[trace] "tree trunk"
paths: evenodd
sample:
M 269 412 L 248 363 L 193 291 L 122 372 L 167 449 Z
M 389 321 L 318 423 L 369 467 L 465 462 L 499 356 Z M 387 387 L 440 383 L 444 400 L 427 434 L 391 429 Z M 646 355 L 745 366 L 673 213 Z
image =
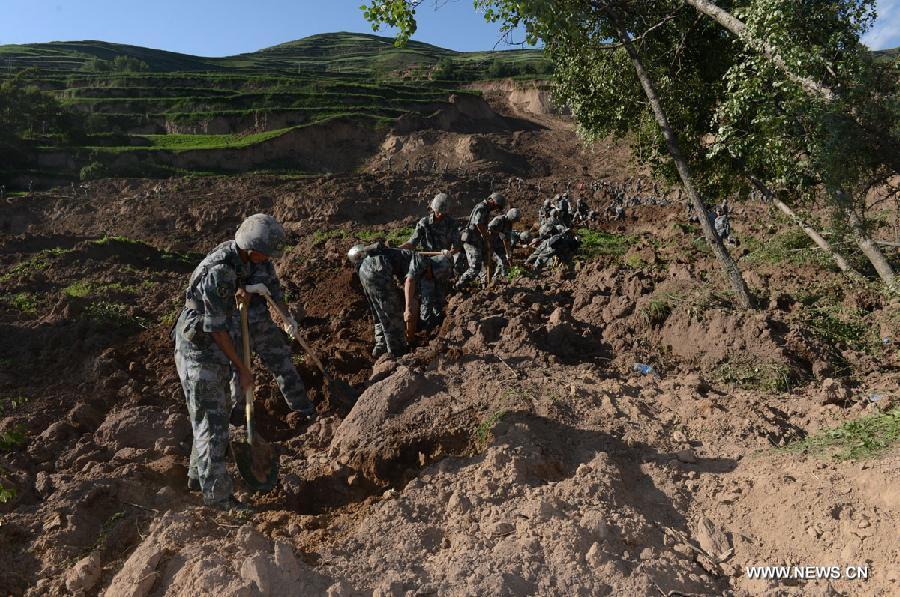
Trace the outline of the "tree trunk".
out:
M 727 251 L 709 219 L 706 209 L 694 186 L 688 165 L 682 153 L 676 136 L 668 121 L 652 81 L 644 67 L 641 58 L 620 21 L 610 9 L 609 13 L 612 21 L 617 28 L 619 37 L 635 68 L 638 77 L 654 113 L 657 122 L 665 139 L 668 150 L 676 166 L 686 193 L 699 217 L 704 236 L 720 263 L 735 293 L 738 304 L 746 309 L 753 307 L 749 292 L 738 267 Z
M 873 240 L 867 235 L 861 222 L 856 214 L 851 208 L 847 208 L 846 213 L 848 217 L 848 222 L 854 234 L 856 242 L 859 248 L 872 264 L 879 276 L 890 291 L 898 291 L 895 282 L 895 275 L 891 266 L 883 254 Z
M 770 59 L 788 78 L 798 84 L 806 91 L 830 102 L 836 99 L 836 94 L 828 87 L 808 77 L 803 76 L 793 71 L 785 62 L 777 50 L 765 42 L 750 36 L 747 32 L 747 25 L 709 0 L 684 0 L 700 12 L 708 16 L 739 38 L 743 40 L 752 48 L 760 52 Z
M 786 215 L 805 232 L 810 239 L 822 250 L 831 256 L 840 269 L 849 275 L 856 277 L 861 277 L 861 275 L 853 269 L 842 255 L 834 250 L 827 241 L 819 233 L 804 222 L 791 208 L 775 197 L 771 190 L 758 179 L 752 175 L 750 178 L 753 185 L 771 201 L 781 211 Z

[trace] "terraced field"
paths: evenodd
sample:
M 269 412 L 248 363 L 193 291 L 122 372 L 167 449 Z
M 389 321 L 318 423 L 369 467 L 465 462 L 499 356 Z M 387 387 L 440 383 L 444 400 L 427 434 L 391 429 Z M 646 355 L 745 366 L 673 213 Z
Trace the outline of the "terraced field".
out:
M 447 107 L 451 94 L 470 93 L 461 90 L 462 84 L 498 76 L 524 76 L 533 80 L 549 70 L 539 50 L 461 53 L 414 41 L 402 49 L 393 46 L 393 39 L 363 34 L 338 33 L 318 35 L 251 53 L 222 58 L 209 58 L 97 41 L 63 42 L 0 47 L 0 81 L 17 76 L 20 83 L 35 86 L 57 98 L 80 122 L 84 132 L 76 143 L 61 144 L 55 137 L 35 135 L 35 166 L 24 174 L 35 177 L 92 178 L 98 175 L 162 175 L 195 170 L 167 153 L 247 149 L 311 127 L 329 127 L 336 123 L 357 123 L 362 131 L 385 128 L 402 115 L 415 113 L 427 116 Z M 309 164 L 291 163 L 291 142 L 283 141 L 265 165 L 253 160 L 254 168 L 306 171 Z M 132 161 L 123 168 L 121 154 L 140 152 L 144 169 Z

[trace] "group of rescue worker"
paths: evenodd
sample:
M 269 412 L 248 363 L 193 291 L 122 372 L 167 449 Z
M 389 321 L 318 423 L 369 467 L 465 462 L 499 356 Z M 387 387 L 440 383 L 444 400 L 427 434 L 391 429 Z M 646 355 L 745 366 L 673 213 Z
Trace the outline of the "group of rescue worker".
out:
M 418 222 L 409 240 L 395 249 L 380 242 L 370 245 L 355 244 L 348 252 L 348 258 L 356 269 L 373 317 L 375 344 L 372 355 L 377 358 L 385 355 L 396 359 L 407 352 L 409 342 L 418 330 L 434 328 L 441 323 L 446 296 L 450 289 L 463 290 L 476 282 L 488 286 L 508 276 L 512 267 L 514 247 L 531 245 L 533 250 L 524 265 L 538 272 L 552 259 L 569 260 L 580 245 L 572 226 L 593 220 L 593 213 L 582 199 L 574 210 L 567 193 L 544 202 L 539 211 L 537 234 L 515 230 L 515 225 L 522 219 L 518 208 L 507 209 L 506 197 L 496 192 L 474 206 L 466 220 L 460 223 L 449 215 L 450 200 L 447 194 L 439 193 L 432 200 L 429 213 Z M 402 295 L 398 290 L 398 283 L 403 289 Z
M 245 512 L 252 509 L 234 496 L 232 480 L 226 468 L 230 420 L 255 381 L 239 352 L 241 308 L 247 311 L 251 349 L 271 373 L 292 412 L 289 417 L 311 420 L 316 413 L 292 360 L 291 350 L 281 330 L 294 338 L 298 323 L 291 315 L 279 316 L 280 327 L 272 318 L 268 303 L 275 302 L 280 313 L 289 313 L 272 260 L 282 255 L 286 237 L 283 227 L 271 215 L 255 214 L 242 222 L 234 237 L 213 249 L 194 270 L 185 292 L 185 304 L 171 332 L 175 347 L 175 363 L 186 400 L 193 438 L 188 471 L 188 489 L 202 492 L 204 504 L 225 510 Z M 448 194 L 440 193 L 431 201 L 429 213 L 418 222 L 409 240 L 397 248 L 381 243 L 352 246 L 347 255 L 357 272 L 374 321 L 374 357 L 398 358 L 409 350 L 409 343 L 419 329 L 431 329 L 441 324 L 447 292 L 464 289 L 477 281 L 486 286 L 509 274 L 516 245 L 534 247 L 525 264 L 538 271 L 553 258 L 571 259 L 580 244 L 571 227 L 594 217 L 585 203 L 573 211 L 567 193 L 543 205 L 538 215 L 539 230 L 534 234 L 513 229 L 522 216 L 517 208 L 508 209 L 505 197 L 497 192 L 475 205 L 462 225 L 449 215 L 451 210 Z

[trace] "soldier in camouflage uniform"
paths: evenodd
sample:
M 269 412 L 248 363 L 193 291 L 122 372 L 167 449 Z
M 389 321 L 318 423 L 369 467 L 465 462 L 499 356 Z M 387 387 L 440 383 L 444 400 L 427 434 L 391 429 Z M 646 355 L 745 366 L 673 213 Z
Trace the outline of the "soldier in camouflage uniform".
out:
M 458 249 L 461 245 L 458 224 L 448 215 L 449 207 L 449 196 L 445 193 L 439 193 L 433 199 L 430 206 L 431 213 L 419 220 L 412 235 L 408 241 L 399 247 L 403 249 L 417 249 L 425 251 L 437 251 Z
M 448 252 L 430 259 L 410 250 L 387 247 L 379 243 L 371 246 L 355 245 L 348 253 L 348 259 L 356 268 L 374 320 L 375 345 L 372 354 L 375 359 L 387 353 L 392 358 L 400 357 L 408 351 L 409 332 L 414 331 L 419 319 L 419 310 L 417 306 L 420 297 L 429 300 L 428 293 L 433 291 L 435 285 L 445 283 L 452 274 L 452 266 Z M 397 281 L 403 282 L 403 296 L 398 290 Z
M 504 277 L 508 274 L 512 255 L 512 247 L 514 243 L 514 235 L 513 224 L 520 219 L 519 209 L 513 208 L 506 213 L 495 217 L 488 225 L 488 230 L 491 235 L 492 257 L 496 265 L 494 277 L 500 276 Z
M 458 289 L 463 288 L 477 277 L 483 278 L 484 253 L 489 233 L 487 228 L 491 212 L 496 209 L 503 209 L 506 204 L 505 198 L 500 193 L 492 193 L 488 199 L 477 204 L 471 212 L 467 225 L 462 234 L 462 241 L 469 267 L 462 275 L 456 285 Z
M 565 229 L 561 232 L 559 232 L 542 241 L 531 255 L 526 259 L 526 265 L 530 266 L 534 271 L 540 271 L 549 261 L 555 257 L 561 260 L 568 260 L 572 258 L 580 245 L 580 241 L 570 229 Z
M 259 356 L 265 366 L 273 376 L 290 409 L 308 419 L 315 415 L 315 410 L 308 398 L 304 384 L 292 362 L 292 354 L 290 346 L 285 340 L 282 332 L 271 318 L 267 300 L 259 294 L 254 294 L 250 300 L 248 311 L 251 351 Z M 247 290 L 257 289 L 270 295 L 275 302 L 281 304 L 283 313 L 288 313 L 289 309 L 284 302 L 279 280 L 270 260 L 260 264 L 251 264 L 250 270 L 245 282 Z M 238 377 L 235 372 L 231 385 L 233 410 L 241 410 L 244 404 L 243 394 L 240 390 Z M 240 315 L 235 311 L 232 327 L 237 333 L 232 338 L 236 344 L 240 339 Z M 285 324 L 288 335 L 296 331 L 297 322 L 293 318 Z
M 553 208 L 553 202 L 551 198 L 546 198 L 539 209 L 538 218 L 539 225 L 545 224 L 548 219 Z
M 235 240 L 223 243 L 214 249 L 194 270 L 185 293 L 185 305 L 171 333 L 175 343 L 175 362 L 185 395 L 193 436 L 189 470 L 189 488 L 202 490 L 204 503 L 217 508 L 246 511 L 251 509 L 232 496 L 232 481 L 227 471 L 225 461 L 229 437 L 230 392 L 229 387 L 232 367 L 237 371 L 241 390 L 246 393 L 253 385 L 252 374 L 242 361 L 229 334 L 236 297 L 245 302 L 246 296 L 243 287 L 251 263 L 260 264 L 280 254 L 284 241 L 284 230 L 271 216 L 257 214 L 246 219 L 236 233 Z
M 437 251 L 450 250 L 454 253 L 452 259 L 455 271 L 460 274 L 468 268 L 465 255 L 461 251 L 460 228 L 457 220 L 449 216 L 449 196 L 445 193 L 439 193 L 433 198 L 430 208 L 431 213 L 419 221 L 413 233 L 408 241 L 400 246 L 400 248 L 427 251 Z M 425 319 L 425 314 L 423 310 L 423 319 Z

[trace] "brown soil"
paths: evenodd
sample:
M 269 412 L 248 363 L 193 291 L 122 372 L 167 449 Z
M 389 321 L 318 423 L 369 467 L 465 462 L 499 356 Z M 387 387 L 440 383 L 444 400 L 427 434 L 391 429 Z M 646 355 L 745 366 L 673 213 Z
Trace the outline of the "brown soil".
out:
M 450 299 L 445 325 L 398 363 L 372 362 L 369 311 L 342 254 L 352 242 L 412 224 L 439 188 L 459 199 L 458 216 L 496 187 L 530 215 L 549 189 L 587 174 L 621 180 L 638 174 L 622 144 L 581 149 L 569 123 L 534 108 L 544 100 L 532 94 L 496 107 L 509 119 L 533 118 L 533 125 L 476 133 L 430 129 L 399 135 L 360 173 L 301 179 L 247 176 L 166 180 L 107 180 L 88 184 L 88 197 L 52 192 L 8 200 L 0 212 L 0 338 L 0 432 L 24 429 L 25 444 L 0 453 L 0 484 L 17 492 L 0 510 L 0 594 L 220 595 L 596 594 L 895 594 L 899 591 L 900 455 L 896 449 L 871 462 L 842 462 L 778 450 L 780 445 L 879 408 L 864 398 L 873 392 L 897 399 L 900 365 L 894 344 L 869 354 L 830 344 L 798 319 L 798 297 L 817 284 L 843 288 L 847 308 L 859 308 L 879 337 L 900 337 L 895 302 L 866 287 L 851 287 L 836 273 L 806 265 L 744 265 L 749 283 L 766 308 L 742 314 L 729 303 L 713 259 L 690 243 L 698 233 L 671 226 L 683 215 L 679 205 L 630 209 L 624 222 L 600 227 L 636 238 L 626 257 L 603 256 Z M 250 497 L 260 513 L 244 522 L 205 509 L 184 485 L 190 433 L 168 334 L 187 276 L 202 253 L 232 234 L 243 216 L 268 211 L 286 223 L 293 248 L 276 264 L 305 334 L 332 372 L 362 394 L 351 411 L 331 399 L 319 374 L 297 349 L 299 371 L 319 403 L 320 418 L 310 426 L 295 424 L 271 379 L 258 372 L 261 432 L 281 453 L 281 484 L 272 494 Z M 780 583 L 747 579 L 746 565 L 866 565 L 871 579 Z M 443 155 L 456 146 L 473 165 L 468 175 L 385 172 L 386 155 Z M 789 379 L 789 388 L 741 387 L 722 372 L 747 365 Z M 766 238 L 766 207 L 747 203 L 734 218 L 737 236 Z M 632 369 L 635 362 L 652 364 L 658 375 L 642 376 Z M 664 317 L 650 303 L 669 296 Z

